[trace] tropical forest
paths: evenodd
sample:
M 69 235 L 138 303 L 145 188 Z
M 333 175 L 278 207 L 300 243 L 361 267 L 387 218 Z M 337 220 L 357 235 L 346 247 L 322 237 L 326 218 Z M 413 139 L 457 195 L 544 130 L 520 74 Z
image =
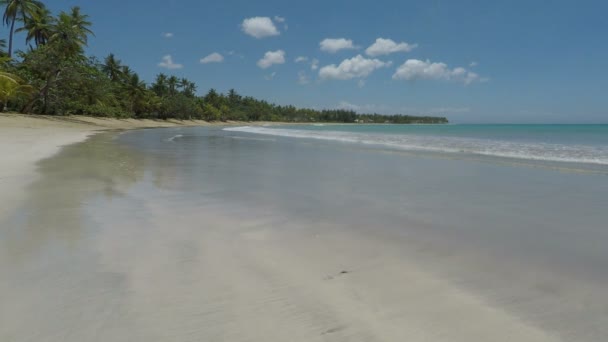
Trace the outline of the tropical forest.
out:
M 89 40 L 94 34 L 91 18 L 76 7 L 53 14 L 43 2 L 35 0 L 0 0 L 0 7 L 3 11 L 3 23 L 6 28 L 7 36 L 0 40 L 0 108 L 2 112 L 49 115 L 79 115 L 121 118 L 172 119 L 200 119 L 210 121 L 272 121 L 295 122 L 388 123 L 447 123 L 447 118 L 438 117 L 399 115 L 364 114 L 344 109 L 315 110 L 275 104 L 239 94 L 233 88 L 224 94 L 213 89 L 200 94 L 196 84 L 188 79 L 159 73 L 151 83 L 146 83 L 137 73 L 113 54 L 102 57 L 88 56 L 86 50 Z M 25 50 L 15 50 L 16 39 L 25 39 Z

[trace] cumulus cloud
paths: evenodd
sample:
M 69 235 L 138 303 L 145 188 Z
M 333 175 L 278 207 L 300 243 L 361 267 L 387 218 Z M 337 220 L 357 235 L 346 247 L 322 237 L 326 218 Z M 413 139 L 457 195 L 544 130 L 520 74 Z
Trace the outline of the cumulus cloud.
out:
M 272 36 L 276 36 L 280 34 L 273 22 L 269 17 L 253 17 L 251 18 L 244 19 L 241 25 L 242 31 L 247 34 L 258 39 Z
M 288 25 L 285 18 L 280 16 L 274 16 L 274 22 L 283 24 L 283 28 L 286 32 L 288 29 Z
M 162 57 L 162 61 L 157 65 L 160 67 L 165 68 L 170 70 L 183 68 L 183 64 L 174 63 L 171 55 L 164 55 L 166 56 Z
M 167 33 L 162 33 L 162 36 L 165 38 L 171 38 L 175 35 L 174 34 L 170 32 L 165 32 Z
M 391 65 L 391 62 L 386 62 L 376 59 L 368 59 L 358 54 L 357 56 L 350 59 L 345 59 L 337 66 L 334 64 L 322 67 L 319 71 L 319 76 L 323 79 L 328 79 L 347 80 L 355 78 L 364 78 L 370 75 L 375 70 L 383 67 L 387 67 Z
M 265 69 L 275 64 L 284 64 L 285 62 L 285 52 L 282 50 L 279 50 L 275 51 L 269 51 L 265 53 L 264 57 L 257 62 L 258 67 Z
M 366 54 L 373 57 L 399 52 L 409 52 L 416 48 L 418 44 L 409 44 L 405 42 L 397 43 L 391 39 L 377 38 L 375 42 L 365 50 Z
M 441 80 L 461 82 L 467 85 L 476 82 L 482 82 L 486 80 L 481 78 L 478 74 L 467 70 L 465 68 L 459 67 L 451 69 L 444 63 L 438 62 L 432 62 L 428 60 L 424 61 L 415 59 L 410 59 L 398 67 L 392 78 L 396 80 L 415 80 L 419 79 L 428 80 Z
M 308 57 L 302 56 L 298 56 L 294 61 L 297 63 L 304 63 L 308 61 Z
M 320 42 L 320 50 L 331 53 L 335 53 L 340 50 L 347 49 L 354 49 L 358 48 L 354 45 L 352 40 L 343 38 L 327 38 Z
M 319 60 L 317 59 L 312 59 L 311 64 L 311 70 L 317 70 L 319 66 Z
M 211 63 L 218 63 L 223 62 L 224 58 L 220 53 L 214 52 L 205 57 L 201 59 L 200 58 L 200 63 L 204 64 Z

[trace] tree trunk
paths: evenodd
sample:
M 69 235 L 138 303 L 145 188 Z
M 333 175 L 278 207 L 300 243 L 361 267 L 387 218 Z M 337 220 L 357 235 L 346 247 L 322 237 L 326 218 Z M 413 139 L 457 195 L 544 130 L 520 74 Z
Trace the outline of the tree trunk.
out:
M 13 37 L 14 35 L 14 28 L 16 20 L 16 14 L 12 19 L 12 21 L 9 36 L 9 40 L 8 57 L 11 58 L 12 58 Z

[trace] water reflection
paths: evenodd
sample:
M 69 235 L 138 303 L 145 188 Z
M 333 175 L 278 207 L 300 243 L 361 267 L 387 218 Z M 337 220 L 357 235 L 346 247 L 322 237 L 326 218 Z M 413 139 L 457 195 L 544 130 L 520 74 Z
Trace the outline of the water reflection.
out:
M 102 196 L 109 200 L 115 197 L 124 196 L 129 187 L 143 178 L 144 172 L 143 156 L 132 148 L 115 142 L 116 133 L 102 133 L 94 136 L 84 142 L 65 147 L 57 155 L 39 162 L 37 166 L 41 176 L 38 180 L 28 186 L 26 199 L 23 204 L 4 225 L 0 242 L 2 246 L 0 266 L 4 263 L 13 265 L 20 260 L 35 255 L 39 255 L 45 251 L 49 242 L 61 242 L 68 246 L 76 246 L 83 237 L 83 230 L 88 229 L 85 223 L 83 206 L 97 196 Z

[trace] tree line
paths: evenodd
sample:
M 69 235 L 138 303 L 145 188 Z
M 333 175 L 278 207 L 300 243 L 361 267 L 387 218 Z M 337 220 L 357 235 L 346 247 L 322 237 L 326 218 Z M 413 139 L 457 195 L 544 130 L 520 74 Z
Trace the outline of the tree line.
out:
M 84 51 L 90 36 L 94 35 L 89 17 L 76 6 L 55 15 L 39 0 L 0 0 L 0 6 L 4 7 L 3 22 L 9 29 L 8 43 L 6 39 L 0 40 L 0 109 L 15 112 L 52 115 L 85 115 L 121 118 L 182 119 L 201 119 L 211 121 L 241 120 L 248 121 L 400 123 L 447 123 L 447 119 L 442 117 L 368 114 L 359 114 L 351 110 L 318 110 L 277 105 L 269 102 L 238 94 L 234 89 L 225 94 L 212 89 L 202 96 L 197 96 L 197 85 L 188 79 L 160 73 L 149 86 L 129 66 L 124 65 L 113 53 L 102 59 L 87 56 Z M 27 49 L 14 52 L 15 33 L 24 33 Z

